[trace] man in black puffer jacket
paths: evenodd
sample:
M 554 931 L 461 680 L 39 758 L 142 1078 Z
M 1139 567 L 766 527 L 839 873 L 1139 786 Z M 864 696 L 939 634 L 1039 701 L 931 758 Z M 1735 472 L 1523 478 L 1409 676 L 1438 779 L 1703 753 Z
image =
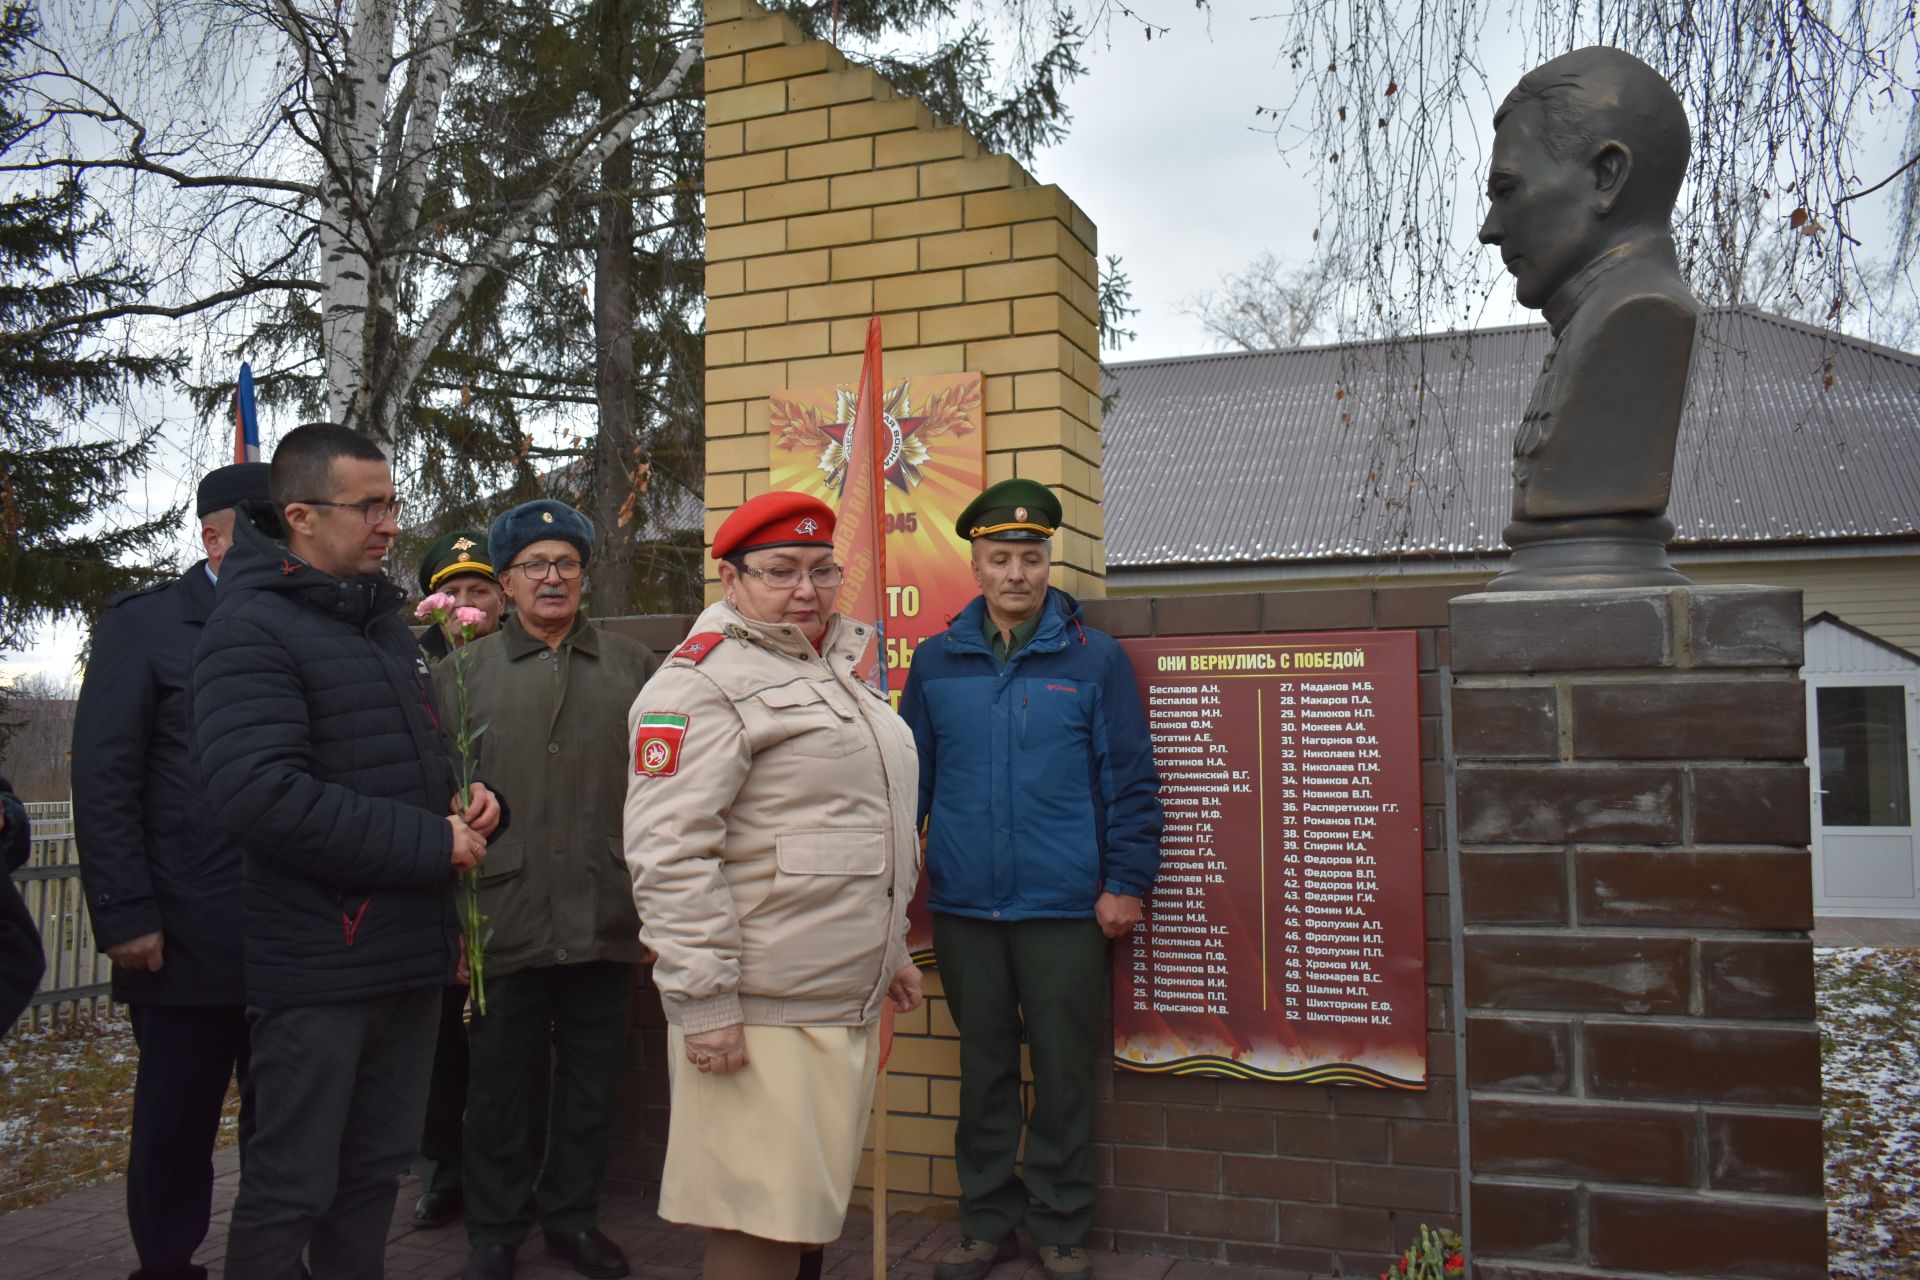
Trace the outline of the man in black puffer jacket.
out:
M 500 806 L 481 785 L 464 811 L 458 806 L 456 767 L 441 736 L 427 668 L 399 612 L 404 592 L 380 572 L 400 515 L 387 460 L 374 444 L 343 428 L 318 423 L 289 432 L 276 449 L 269 486 L 287 536 L 280 546 L 243 506 L 193 675 L 194 745 L 216 824 L 243 847 L 244 955 L 256 1127 L 247 1148 L 227 1246 L 226 1274 L 234 1280 L 293 1280 L 305 1250 L 314 1280 L 380 1277 L 397 1183 L 421 1136 L 441 988 L 452 978 L 455 957 L 454 874 L 477 864 L 501 819 Z

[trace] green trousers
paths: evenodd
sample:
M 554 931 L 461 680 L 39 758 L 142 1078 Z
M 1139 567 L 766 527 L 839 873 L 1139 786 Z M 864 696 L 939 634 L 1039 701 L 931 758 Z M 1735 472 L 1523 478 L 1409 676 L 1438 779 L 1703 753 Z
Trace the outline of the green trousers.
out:
M 1024 1220 L 1037 1245 L 1077 1246 L 1090 1230 L 1097 1187 L 1092 1145 L 1094 1075 L 1102 1061 L 1101 1028 L 1106 978 L 1106 939 L 1092 919 L 999 922 L 935 913 L 934 944 L 939 972 L 960 1037 L 961 1087 L 955 1146 L 962 1231 L 971 1238 L 998 1242 Z M 1029 1048 L 1034 1079 L 1030 1108 L 1022 1104 L 1020 1051 L 1023 1039 Z M 1025 1155 L 1016 1171 L 1023 1122 L 1026 1129 Z
M 462 1186 L 462 1139 L 470 1068 L 465 1007 L 469 989 L 462 984 L 445 987 L 425 1124 L 419 1157 L 413 1166 L 422 1192 L 460 1191 Z M 529 1096 L 529 1144 L 536 1164 L 544 1153 L 548 1108 L 550 1069 L 546 1064 L 549 1052 L 545 1044 L 538 1046 Z
M 596 962 L 539 968 L 486 978 L 487 1011 L 473 1016 L 469 1031 L 470 1074 L 463 1137 L 463 1179 L 469 1239 L 475 1244 L 517 1244 L 528 1235 L 536 1214 L 545 1229 L 568 1236 L 597 1226 L 600 1189 L 610 1142 L 614 1090 L 625 1061 L 634 965 Z M 532 1099 L 551 1044 L 552 1070 L 544 1162 L 536 1148 Z

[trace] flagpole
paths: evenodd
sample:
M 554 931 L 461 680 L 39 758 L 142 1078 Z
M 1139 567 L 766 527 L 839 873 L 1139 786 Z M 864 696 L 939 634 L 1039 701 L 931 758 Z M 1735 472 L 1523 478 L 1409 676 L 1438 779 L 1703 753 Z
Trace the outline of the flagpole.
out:
M 888 1175 L 888 1105 L 887 1094 L 889 1071 L 887 1059 L 883 1055 L 877 1073 L 873 1127 L 873 1176 L 874 1204 L 872 1273 L 874 1280 L 884 1280 L 888 1272 L 887 1251 L 887 1211 L 886 1206 Z
M 877 680 L 868 675 L 863 651 L 857 677 L 878 684 L 883 695 L 888 692 L 886 632 L 886 462 L 893 433 L 886 420 L 881 323 L 878 315 L 870 315 L 852 420 L 846 442 L 846 464 L 841 476 L 835 555 L 846 570 L 838 605 L 841 611 L 874 626 L 873 648 Z M 889 1153 L 887 1085 L 893 1022 L 891 997 L 883 997 L 880 1021 L 874 1032 L 879 1037 L 872 1121 L 873 1276 L 883 1280 L 887 1272 L 887 1193 Z

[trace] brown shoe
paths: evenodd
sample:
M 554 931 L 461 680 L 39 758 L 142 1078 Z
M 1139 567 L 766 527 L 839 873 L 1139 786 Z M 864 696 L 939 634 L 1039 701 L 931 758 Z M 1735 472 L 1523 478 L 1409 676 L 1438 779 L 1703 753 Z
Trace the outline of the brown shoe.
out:
M 936 1280 L 980 1280 L 999 1262 L 1011 1261 L 1019 1255 L 1016 1238 L 1010 1236 L 996 1243 L 963 1236 L 956 1246 L 942 1255 L 936 1266 L 935 1273 Z
M 1073 1246 L 1042 1246 L 1039 1251 L 1042 1265 L 1047 1275 L 1055 1277 L 1089 1277 L 1092 1273 L 1091 1258 L 1084 1248 Z

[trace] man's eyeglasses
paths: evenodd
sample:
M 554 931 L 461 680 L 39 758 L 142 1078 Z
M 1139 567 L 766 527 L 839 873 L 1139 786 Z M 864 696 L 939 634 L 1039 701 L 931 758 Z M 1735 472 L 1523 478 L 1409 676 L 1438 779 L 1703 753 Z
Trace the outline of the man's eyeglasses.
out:
M 799 584 L 802 574 L 802 570 L 790 565 L 776 565 L 763 568 L 742 564 L 740 568 L 743 572 L 756 576 L 768 587 L 780 590 L 794 589 Z M 823 590 L 837 588 L 843 582 L 844 568 L 838 565 L 822 565 L 805 572 L 815 587 Z
M 565 559 L 550 561 L 543 559 L 533 559 L 509 566 L 509 572 L 518 570 L 529 583 L 546 580 L 551 572 L 557 572 L 560 579 L 564 581 L 576 580 L 582 575 L 584 563 L 577 559 Z
M 396 523 L 401 522 L 404 501 L 400 499 L 387 500 L 373 499 L 357 503 L 343 503 L 311 499 L 298 501 L 300 505 L 351 509 L 359 512 L 366 524 L 371 526 L 380 524 L 390 518 Z

